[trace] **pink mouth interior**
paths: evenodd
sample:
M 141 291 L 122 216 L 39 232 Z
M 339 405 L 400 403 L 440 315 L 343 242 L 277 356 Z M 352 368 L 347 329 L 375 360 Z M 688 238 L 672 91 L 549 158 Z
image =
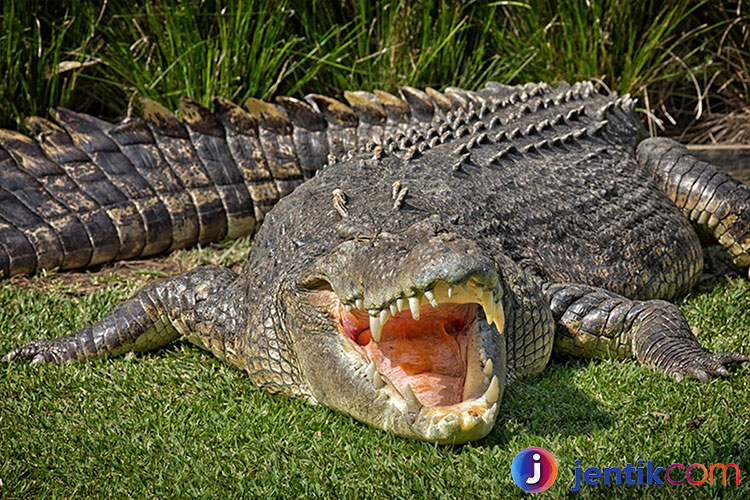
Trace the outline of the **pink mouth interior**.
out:
M 463 401 L 463 390 L 466 377 L 468 332 L 476 317 L 476 304 L 461 304 L 445 303 L 436 308 L 427 307 L 420 309 L 420 320 L 414 320 L 410 312 L 406 311 L 388 319 L 383 328 L 379 343 L 372 342 L 369 326 L 369 317 L 362 311 L 347 312 L 343 307 L 339 307 L 339 319 L 344 333 L 361 347 L 380 373 L 389 379 L 403 395 L 405 387 L 409 384 L 417 398 L 424 406 L 449 406 Z

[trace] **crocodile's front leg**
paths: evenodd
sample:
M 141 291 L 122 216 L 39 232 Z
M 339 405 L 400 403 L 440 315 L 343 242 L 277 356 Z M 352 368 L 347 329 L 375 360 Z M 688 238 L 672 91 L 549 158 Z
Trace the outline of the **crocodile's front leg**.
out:
M 696 339 L 681 311 L 673 304 L 660 300 L 634 301 L 605 290 L 585 285 L 564 283 L 544 285 L 543 289 L 552 310 L 557 326 L 555 341 L 555 352 L 581 357 L 612 358 L 624 358 L 635 356 L 642 364 L 680 380 L 685 376 L 694 377 L 706 383 L 710 376 L 729 376 L 724 364 L 732 362 L 750 361 L 750 356 L 732 352 L 724 353 L 712 353 L 703 348 Z
M 236 335 L 242 331 L 244 316 L 241 310 L 225 310 L 233 301 L 221 301 L 223 296 L 238 276 L 227 268 L 207 266 L 150 285 L 119 305 L 101 320 L 67 336 L 55 339 L 36 340 L 10 351 L 3 359 L 7 361 L 27 360 L 33 363 L 73 361 L 119 355 L 131 351 L 148 351 L 162 347 L 183 336 L 235 365 L 239 365 L 235 347 Z

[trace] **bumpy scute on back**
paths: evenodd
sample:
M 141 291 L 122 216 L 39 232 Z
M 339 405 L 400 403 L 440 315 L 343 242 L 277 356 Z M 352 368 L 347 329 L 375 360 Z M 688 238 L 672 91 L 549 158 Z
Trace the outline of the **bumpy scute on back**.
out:
M 37 116 L 25 121 L 34 139 L 12 131 L 0 130 L 0 235 L 0 278 L 58 268 L 62 270 L 89 267 L 116 260 L 142 257 L 251 233 L 261 224 L 267 212 L 282 198 L 325 165 L 371 141 L 379 142 L 410 127 L 427 126 L 433 122 L 432 102 L 427 99 L 408 98 L 419 109 L 412 113 L 408 103 L 386 92 L 344 94 L 355 102 L 355 109 L 327 96 L 309 95 L 304 101 L 280 96 L 274 104 L 251 98 L 242 107 L 218 96 L 212 100 L 213 112 L 191 99 L 181 99 L 180 118 L 154 100 L 141 99 L 142 118 L 128 118 L 116 124 L 61 108 L 50 110 L 54 122 Z M 414 91 L 404 90 L 409 97 Z

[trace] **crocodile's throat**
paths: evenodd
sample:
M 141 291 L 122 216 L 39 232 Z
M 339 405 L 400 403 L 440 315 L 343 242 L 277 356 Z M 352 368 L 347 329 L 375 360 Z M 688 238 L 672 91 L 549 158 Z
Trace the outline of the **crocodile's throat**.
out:
M 409 386 L 420 403 L 426 406 L 448 406 L 463 401 L 468 364 L 467 353 L 469 335 L 476 328 L 477 304 L 465 304 L 447 303 L 434 308 L 430 306 L 421 312 L 419 320 L 414 319 L 410 311 L 404 311 L 389 317 L 381 329 L 379 342 L 373 342 L 369 314 L 363 311 L 355 310 L 348 312 L 341 306 L 340 319 L 343 332 L 361 347 L 367 359 L 374 363 L 379 375 L 386 377 L 403 395 Z

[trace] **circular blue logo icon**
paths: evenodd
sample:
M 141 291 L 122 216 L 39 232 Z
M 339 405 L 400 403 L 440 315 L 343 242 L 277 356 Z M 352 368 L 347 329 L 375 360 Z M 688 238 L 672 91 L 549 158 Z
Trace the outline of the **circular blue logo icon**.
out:
M 551 487 L 556 479 L 558 471 L 557 463 L 553 455 L 548 450 L 538 447 L 529 447 L 518 453 L 513 460 L 511 470 L 513 479 L 518 486 L 523 490 L 530 493 L 536 493 L 544 491 Z

